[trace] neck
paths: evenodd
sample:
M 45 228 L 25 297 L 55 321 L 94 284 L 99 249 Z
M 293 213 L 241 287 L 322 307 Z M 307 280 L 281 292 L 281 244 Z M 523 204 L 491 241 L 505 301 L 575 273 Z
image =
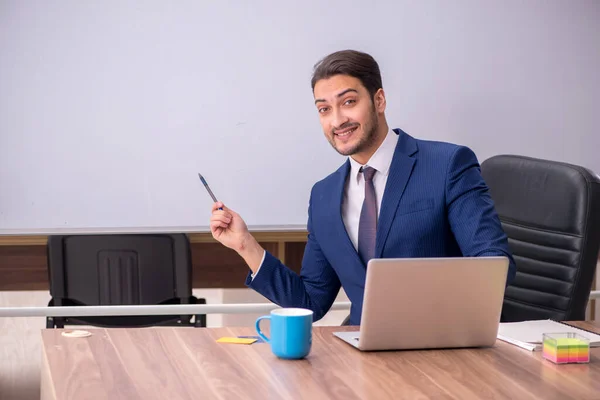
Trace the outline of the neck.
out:
M 385 139 L 388 133 L 389 129 L 386 119 L 385 121 L 385 117 L 379 124 L 375 139 L 369 148 L 359 153 L 353 154 L 351 157 L 357 162 L 362 165 L 365 165 L 381 145 Z

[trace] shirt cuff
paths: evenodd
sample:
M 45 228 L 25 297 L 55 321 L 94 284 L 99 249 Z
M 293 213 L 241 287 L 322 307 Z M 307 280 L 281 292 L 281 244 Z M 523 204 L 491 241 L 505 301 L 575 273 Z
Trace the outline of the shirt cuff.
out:
M 261 267 L 264 262 L 266 254 L 266 251 L 264 251 L 263 254 L 263 256 L 260 264 L 257 270 L 254 274 L 251 274 L 251 279 L 253 280 L 256 275 L 257 275 L 260 270 Z

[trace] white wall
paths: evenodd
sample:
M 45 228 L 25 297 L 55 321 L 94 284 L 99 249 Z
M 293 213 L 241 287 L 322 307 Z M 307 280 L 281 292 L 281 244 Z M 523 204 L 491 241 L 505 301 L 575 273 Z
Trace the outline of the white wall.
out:
M 313 63 L 330 52 L 348 47 L 370 52 L 379 61 L 388 98 L 388 119 L 394 127 L 401 127 L 416 137 L 456 142 L 473 147 L 481 161 L 498 153 L 515 153 L 573 162 L 600 171 L 600 112 L 600 2 L 555 0 L 503 1 L 278 1 L 30 1 L 6 0 L 0 3 L 0 230 L 54 228 L 207 226 L 211 201 L 195 175 L 203 172 L 217 196 L 244 216 L 249 225 L 305 225 L 309 188 L 343 162 L 322 137 L 309 85 Z

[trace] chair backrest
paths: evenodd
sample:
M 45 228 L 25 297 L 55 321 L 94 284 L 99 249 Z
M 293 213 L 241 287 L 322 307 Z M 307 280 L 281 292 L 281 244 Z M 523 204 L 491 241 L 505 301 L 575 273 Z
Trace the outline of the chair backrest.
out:
M 490 158 L 481 164 L 482 176 L 488 185 L 517 266 L 516 278 L 506 289 L 502 315 L 502 320 L 507 322 L 538 319 L 583 320 L 597 262 L 600 242 L 600 178 L 589 170 L 575 165 L 514 155 L 501 155 Z
M 83 305 L 119 305 L 160 304 L 175 299 L 189 299 L 192 295 L 192 267 L 189 240 L 185 234 L 118 234 L 116 235 L 86 235 L 50 236 L 48 242 L 48 261 L 50 293 L 56 304 L 60 304 L 62 299 L 68 299 Z

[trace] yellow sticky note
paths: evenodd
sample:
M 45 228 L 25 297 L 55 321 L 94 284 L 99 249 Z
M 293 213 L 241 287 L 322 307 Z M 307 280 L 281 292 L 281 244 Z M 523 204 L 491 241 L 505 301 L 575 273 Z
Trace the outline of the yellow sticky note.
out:
M 217 342 L 222 343 L 245 344 L 251 344 L 257 341 L 257 339 L 246 338 L 228 337 L 223 337 L 219 339 L 218 338 Z

